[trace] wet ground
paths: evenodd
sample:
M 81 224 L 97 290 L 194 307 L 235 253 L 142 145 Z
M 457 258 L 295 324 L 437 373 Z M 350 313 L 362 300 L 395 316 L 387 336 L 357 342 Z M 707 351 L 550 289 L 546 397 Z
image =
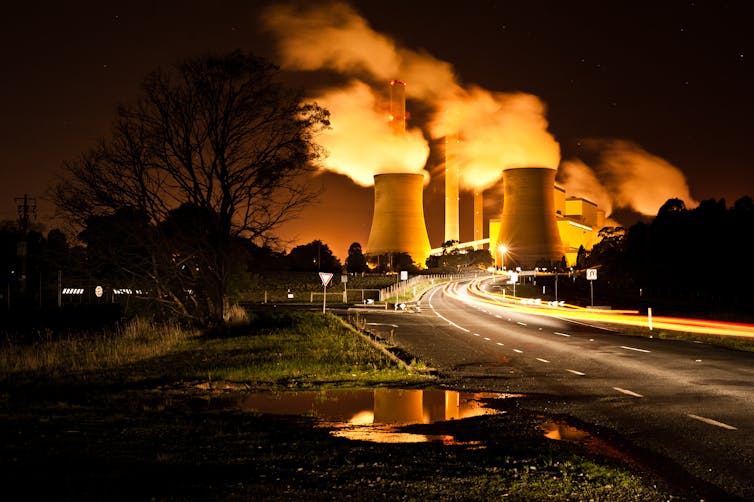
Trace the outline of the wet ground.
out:
M 388 389 L 305 393 L 259 394 L 225 390 L 207 390 L 196 384 L 141 383 L 110 388 L 91 386 L 84 383 L 63 387 L 2 389 L 0 396 L 0 480 L 12 495 L 4 500 L 446 500 L 532 499 L 577 500 L 638 500 L 699 499 L 676 486 L 665 485 L 654 473 L 640 470 L 612 456 L 588 452 L 584 447 L 593 436 L 577 427 L 520 410 L 516 396 L 460 392 L 452 390 Z

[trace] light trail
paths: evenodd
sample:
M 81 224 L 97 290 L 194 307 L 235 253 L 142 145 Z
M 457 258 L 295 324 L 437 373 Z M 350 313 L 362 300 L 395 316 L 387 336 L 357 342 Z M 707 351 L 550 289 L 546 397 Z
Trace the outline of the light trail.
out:
M 645 397 L 642 395 L 637 393 L 630 390 L 617 387 L 613 387 L 614 390 L 633 397 L 640 398 Z
M 461 295 L 455 287 L 445 286 L 443 293 L 454 299 L 467 303 L 472 300 L 529 314 L 549 316 L 576 321 L 589 321 L 638 327 L 648 329 L 649 318 L 635 310 L 622 310 L 600 311 L 568 304 L 558 305 L 551 305 L 544 302 L 507 295 L 503 296 L 485 291 L 482 286 L 489 278 L 472 280 Z M 652 316 L 651 320 L 653 329 L 661 329 L 711 335 L 754 338 L 754 325 L 744 323 L 661 316 Z M 501 318 L 497 313 L 495 317 Z
M 733 426 L 705 417 L 692 414 L 688 414 L 689 417 L 702 422 L 722 428 L 730 430 L 737 430 L 737 428 Z

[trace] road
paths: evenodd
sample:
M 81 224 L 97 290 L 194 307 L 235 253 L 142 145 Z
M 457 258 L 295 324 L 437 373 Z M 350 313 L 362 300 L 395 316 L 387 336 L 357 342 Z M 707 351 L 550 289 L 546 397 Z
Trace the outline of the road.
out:
M 611 329 L 548 315 L 538 315 L 517 311 L 504 304 L 492 303 L 471 295 L 464 282 L 436 288 L 424 295 L 419 304 L 422 311 L 415 313 L 365 309 L 359 313 L 368 328 L 384 337 L 460 384 L 482 390 L 527 394 L 521 405 L 551 415 L 571 417 L 598 430 L 613 434 L 635 451 L 648 455 L 668 473 L 693 480 L 702 492 L 713 493 L 719 488 L 732 499 L 754 500 L 754 354 L 697 343 L 622 335 L 619 327 Z

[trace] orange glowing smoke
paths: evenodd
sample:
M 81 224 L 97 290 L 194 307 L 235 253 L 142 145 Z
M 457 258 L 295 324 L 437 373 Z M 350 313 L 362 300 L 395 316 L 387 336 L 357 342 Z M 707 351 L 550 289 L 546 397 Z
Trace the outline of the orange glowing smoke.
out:
M 318 135 L 318 143 L 326 150 L 327 154 L 320 167 L 338 173 L 348 176 L 356 183 L 363 186 L 370 186 L 374 184 L 374 175 L 390 172 L 417 173 L 426 174 L 423 169 L 429 154 L 429 146 L 419 129 L 408 129 L 402 134 L 394 134 L 384 106 L 380 105 L 380 101 L 369 86 L 362 82 L 355 80 L 346 87 L 329 91 L 313 99 L 331 112 L 331 128 Z
M 500 179 L 503 169 L 511 167 L 547 167 L 556 169 L 560 159 L 559 145 L 547 130 L 546 108 L 538 98 L 532 94 L 491 92 L 478 87 L 463 88 L 457 81 L 452 65 L 422 51 L 415 51 L 399 47 L 389 38 L 373 30 L 366 20 L 345 3 L 335 2 L 307 6 L 273 5 L 262 15 L 266 26 L 278 40 L 279 55 L 285 68 L 301 70 L 330 69 L 354 79 L 371 82 L 372 87 L 382 86 L 391 79 L 399 78 L 407 80 L 409 98 L 420 100 L 431 107 L 433 117 L 429 132 L 436 138 L 460 131 L 464 139 L 458 149 L 461 172 L 460 184 L 464 188 L 482 190 Z M 371 153 L 382 147 L 391 146 L 388 140 L 372 139 L 371 135 L 382 130 L 373 123 L 374 116 L 363 120 L 350 116 L 341 121 L 338 116 L 344 108 L 350 110 L 350 103 L 365 102 L 367 113 L 374 108 L 374 102 L 369 102 L 362 86 L 352 83 L 347 87 L 317 98 L 317 101 L 331 111 L 334 138 L 328 138 L 324 145 L 332 157 L 323 167 L 351 176 L 358 184 L 365 184 L 375 169 L 392 169 L 385 162 L 393 162 L 393 171 L 418 161 L 419 155 L 414 154 L 405 162 L 395 163 L 403 153 L 391 154 L 389 159 L 371 159 Z M 366 154 L 358 143 L 370 140 L 374 147 Z M 411 144 L 418 143 L 417 131 L 412 135 Z M 338 121 L 348 125 L 337 132 Z M 345 97 L 349 93 L 355 93 L 352 98 Z
M 546 107 L 537 96 L 524 93 L 496 93 L 472 86 L 468 90 L 443 98 L 438 104 L 442 112 L 437 112 L 430 126 L 433 136 L 442 137 L 461 131 L 462 140 L 456 147 L 460 171 L 460 183 L 463 188 L 476 191 L 487 189 L 499 180 L 504 169 L 527 167 L 541 167 L 556 169 L 560 161 L 560 146 L 547 130 Z
M 327 69 L 347 77 L 351 84 L 325 93 L 316 100 L 332 112 L 333 129 L 322 142 L 331 156 L 322 167 L 347 175 L 360 184 L 371 184 L 372 174 L 387 170 L 414 172 L 425 157 L 426 140 L 420 148 L 419 131 L 411 131 L 407 144 L 394 145 L 377 121 L 388 119 L 376 111 L 377 100 L 365 88 L 383 89 L 390 80 L 398 78 L 407 80 L 409 99 L 420 100 L 430 108 L 429 132 L 435 139 L 459 135 L 463 140 L 456 146 L 461 188 L 477 191 L 488 189 L 500 179 L 504 169 L 520 167 L 543 167 L 557 169 L 560 164 L 560 146 L 548 129 L 545 104 L 535 95 L 523 93 L 501 93 L 459 84 L 452 65 L 425 52 L 399 47 L 393 39 L 372 29 L 367 21 L 345 2 L 310 2 L 297 5 L 276 4 L 268 7 L 262 14 L 263 25 L 277 40 L 279 59 L 285 69 L 313 71 Z M 559 180 L 569 195 L 584 197 L 598 204 L 610 214 L 613 208 L 628 208 L 652 216 L 667 199 L 678 197 L 690 207 L 696 203 L 691 197 L 683 174 L 668 162 L 647 152 L 631 142 L 616 140 L 589 141 L 600 154 L 599 162 L 589 167 L 579 160 L 564 162 Z M 369 117 L 356 117 L 361 112 Z
M 606 214 L 610 214 L 612 208 L 629 208 L 641 214 L 652 216 L 656 215 L 659 208 L 670 198 L 680 198 L 689 208 L 699 204 L 691 196 L 687 182 L 682 172 L 667 161 L 648 152 L 632 142 L 623 140 L 589 140 L 584 142 L 584 149 L 600 153 L 597 162 L 590 168 L 580 161 L 564 162 L 560 170 L 561 181 L 568 193 L 576 193 L 596 203 L 606 210 Z

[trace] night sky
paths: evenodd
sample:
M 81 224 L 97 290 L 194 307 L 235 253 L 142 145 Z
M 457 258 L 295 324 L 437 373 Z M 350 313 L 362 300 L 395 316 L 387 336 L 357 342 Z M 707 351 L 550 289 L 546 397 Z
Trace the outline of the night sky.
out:
M 580 159 L 588 164 L 598 156 L 592 145 L 623 141 L 676 169 L 686 181 L 692 202 L 724 198 L 729 205 L 744 195 L 754 196 L 752 104 L 752 41 L 747 2 L 606 2 L 404 1 L 384 0 L 349 2 L 371 28 L 406 49 L 423 52 L 450 64 L 460 85 L 476 85 L 490 91 L 531 93 L 546 105 L 547 129 L 560 145 L 562 160 Z M 0 133 L 0 220 L 16 219 L 15 198 L 28 194 L 39 204 L 38 222 L 52 228 L 52 208 L 44 196 L 62 162 L 88 149 L 97 138 L 107 135 L 116 104 L 132 102 L 145 75 L 155 68 L 191 56 L 240 48 L 280 63 L 277 43 L 260 25 L 260 14 L 269 1 L 186 1 L 132 2 L 17 2 L 4 10 L 0 32 L 4 70 L 0 83 L 1 110 Z M 351 241 L 367 244 L 373 203 L 371 187 L 359 187 L 342 175 L 322 173 L 311 182 L 326 189 L 319 203 L 294 223 L 280 229 L 280 235 L 290 246 L 321 238 L 342 260 Z M 432 246 L 439 246 L 443 236 L 443 186 L 436 143 L 429 141 L 432 149 L 426 169 L 433 175 L 424 193 L 426 219 Z M 320 72 L 286 72 L 287 83 L 309 89 L 319 85 Z M 471 199 L 462 191 L 461 240 L 471 238 Z M 496 217 L 500 210 L 493 191 L 486 198 L 485 217 Z M 623 225 L 633 223 L 616 201 L 614 217 Z M 408 126 L 421 127 L 422 110 L 417 104 Z M 668 187 L 667 198 L 681 196 Z M 411 110 L 411 80 L 407 86 Z

